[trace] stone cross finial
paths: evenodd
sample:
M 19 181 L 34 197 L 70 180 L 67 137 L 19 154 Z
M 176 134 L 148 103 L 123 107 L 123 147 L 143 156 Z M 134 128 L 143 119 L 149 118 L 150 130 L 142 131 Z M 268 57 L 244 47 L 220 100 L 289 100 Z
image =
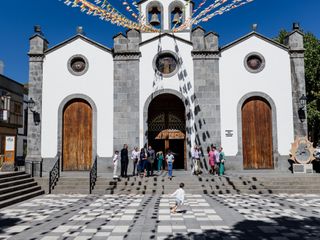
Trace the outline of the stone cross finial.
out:
M 300 30 L 300 26 L 299 23 L 295 22 L 294 24 L 293 22 L 293 30 Z
M 41 26 L 39 25 L 35 25 L 34 28 L 34 32 L 37 33 L 41 33 Z
M 84 35 L 84 31 L 82 26 L 78 26 L 76 32 L 77 30 L 77 34 L 81 34 Z
M 258 25 L 257 24 L 253 24 L 252 27 L 252 29 L 255 33 L 257 30 Z

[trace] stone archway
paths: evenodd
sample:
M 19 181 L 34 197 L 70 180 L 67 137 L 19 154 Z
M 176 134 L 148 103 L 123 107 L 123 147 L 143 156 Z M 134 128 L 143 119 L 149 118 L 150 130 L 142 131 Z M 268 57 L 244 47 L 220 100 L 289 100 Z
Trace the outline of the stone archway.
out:
M 258 98 L 262 99 L 270 106 L 271 110 L 271 114 L 272 136 L 272 162 L 273 168 L 278 168 L 278 159 L 279 155 L 278 151 L 277 122 L 277 113 L 276 106 L 273 100 L 268 94 L 261 92 L 250 92 L 246 94 L 239 100 L 237 108 L 238 126 L 237 125 L 238 144 L 238 148 L 237 159 L 241 160 L 242 161 L 242 165 L 244 168 L 244 158 L 243 160 L 244 151 L 243 146 L 244 148 L 243 141 L 243 132 L 242 109 L 245 103 L 250 99 L 254 98 Z
M 243 150 L 243 165 L 244 169 L 273 169 L 273 161 L 272 138 L 272 118 L 271 107 L 266 100 L 260 97 L 251 97 L 245 102 L 242 107 L 242 128 Z
M 67 105 L 73 101 L 78 100 L 82 101 L 86 103 L 91 107 L 92 125 L 91 131 L 92 131 L 91 139 L 92 147 L 91 156 L 91 160 L 95 158 L 96 155 L 97 157 L 97 108 L 94 101 L 88 96 L 84 94 L 71 94 L 63 99 L 61 102 L 59 106 L 58 113 L 58 136 L 57 143 L 58 141 L 57 148 L 57 156 L 60 156 L 60 160 L 61 164 L 60 165 L 61 170 L 65 170 L 63 168 L 63 140 L 64 124 L 63 126 L 64 118 L 64 111 Z
M 90 170 L 92 162 L 92 109 L 89 103 L 82 99 L 73 99 L 66 104 L 63 111 L 63 120 L 62 161 L 62 169 L 65 171 L 76 171 L 83 170 L 87 171 Z
M 170 149 L 174 153 L 175 157 L 175 161 L 174 166 L 175 169 L 187 169 L 186 152 L 186 130 L 185 107 L 183 102 L 180 98 L 173 94 L 168 93 L 164 93 L 154 98 L 150 103 L 148 109 L 148 121 L 147 119 L 148 130 L 147 134 L 148 144 L 152 146 L 156 151 L 162 151 L 165 153 Z

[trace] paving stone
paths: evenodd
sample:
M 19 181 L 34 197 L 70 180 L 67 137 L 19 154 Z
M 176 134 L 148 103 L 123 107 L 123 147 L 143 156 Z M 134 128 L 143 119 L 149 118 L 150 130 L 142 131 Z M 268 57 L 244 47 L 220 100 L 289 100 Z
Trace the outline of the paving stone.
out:
M 305 196 L 281 195 L 198 195 L 186 194 L 184 205 L 178 208 L 178 213 L 171 214 L 169 206 L 174 206 L 175 200 L 168 195 L 84 195 L 80 196 L 74 195 L 51 195 L 43 196 L 0 210 L 0 239 L 42 239 L 46 240 L 63 239 L 171 239 L 177 238 L 206 239 L 214 238 L 221 239 L 253 239 L 257 236 L 261 236 L 261 239 L 317 239 L 320 232 L 320 222 L 317 211 L 320 201 L 320 195 Z M 132 203 L 138 205 L 133 207 Z

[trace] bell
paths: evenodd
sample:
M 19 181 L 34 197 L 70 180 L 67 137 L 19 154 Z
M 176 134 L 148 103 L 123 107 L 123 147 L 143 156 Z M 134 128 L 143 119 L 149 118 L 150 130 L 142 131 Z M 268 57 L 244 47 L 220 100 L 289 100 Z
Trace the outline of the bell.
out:
M 178 24 L 180 21 L 180 17 L 179 13 L 175 13 L 174 17 L 172 21 L 173 24 Z
M 154 12 L 151 18 L 150 24 L 153 26 L 157 26 L 160 25 L 160 22 L 157 14 L 155 13 Z

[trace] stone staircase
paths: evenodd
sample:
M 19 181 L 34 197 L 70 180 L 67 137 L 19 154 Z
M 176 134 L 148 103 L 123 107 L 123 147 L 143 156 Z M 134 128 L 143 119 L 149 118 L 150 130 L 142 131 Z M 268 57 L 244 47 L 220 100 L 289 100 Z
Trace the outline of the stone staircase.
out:
M 69 177 L 60 177 L 56 185 L 52 191 L 52 194 L 89 194 L 89 177 L 73 177 L 75 178 Z
M 168 180 L 167 172 L 163 172 L 157 176 L 143 178 L 136 176 L 118 179 L 113 179 L 110 174 L 99 174 L 95 187 L 92 193 L 95 194 L 168 194 L 174 192 L 182 181 L 185 185 L 185 192 L 193 194 L 273 194 L 286 193 L 290 194 L 299 193 L 320 194 L 320 175 L 316 174 L 311 176 L 276 173 L 274 174 L 267 173 L 251 174 L 245 173 L 229 174 L 225 176 L 216 176 L 205 174 L 198 176 L 190 175 L 190 172 L 176 171 L 172 180 Z M 51 193 L 56 194 L 89 194 L 89 180 L 88 173 L 64 173 Z M 38 182 L 47 193 L 48 191 L 48 178 L 39 178 Z
M 295 175 L 291 174 L 286 176 L 266 176 L 262 177 L 262 176 L 257 177 L 263 186 L 272 191 L 272 193 L 277 194 L 281 193 L 294 194 L 300 193 L 303 194 L 320 194 L 320 174 L 304 175 Z
M 30 175 L 23 172 L 12 172 L 8 173 L 0 173 L 0 208 L 2 208 L 22 201 L 44 194 L 44 192 L 38 184 L 34 180 Z
M 194 194 L 238 194 L 243 193 L 266 194 L 271 192 L 266 188 L 255 178 L 254 179 L 238 177 L 214 176 L 209 175 L 197 176 L 193 176 L 188 173 L 183 174 L 179 174 L 171 180 L 165 174 L 158 176 L 144 178 L 138 177 L 133 177 L 123 178 L 116 180 L 109 178 L 99 178 L 93 191 L 94 194 L 166 194 L 173 193 L 179 186 L 182 181 L 185 185 L 184 189 L 187 193 Z

